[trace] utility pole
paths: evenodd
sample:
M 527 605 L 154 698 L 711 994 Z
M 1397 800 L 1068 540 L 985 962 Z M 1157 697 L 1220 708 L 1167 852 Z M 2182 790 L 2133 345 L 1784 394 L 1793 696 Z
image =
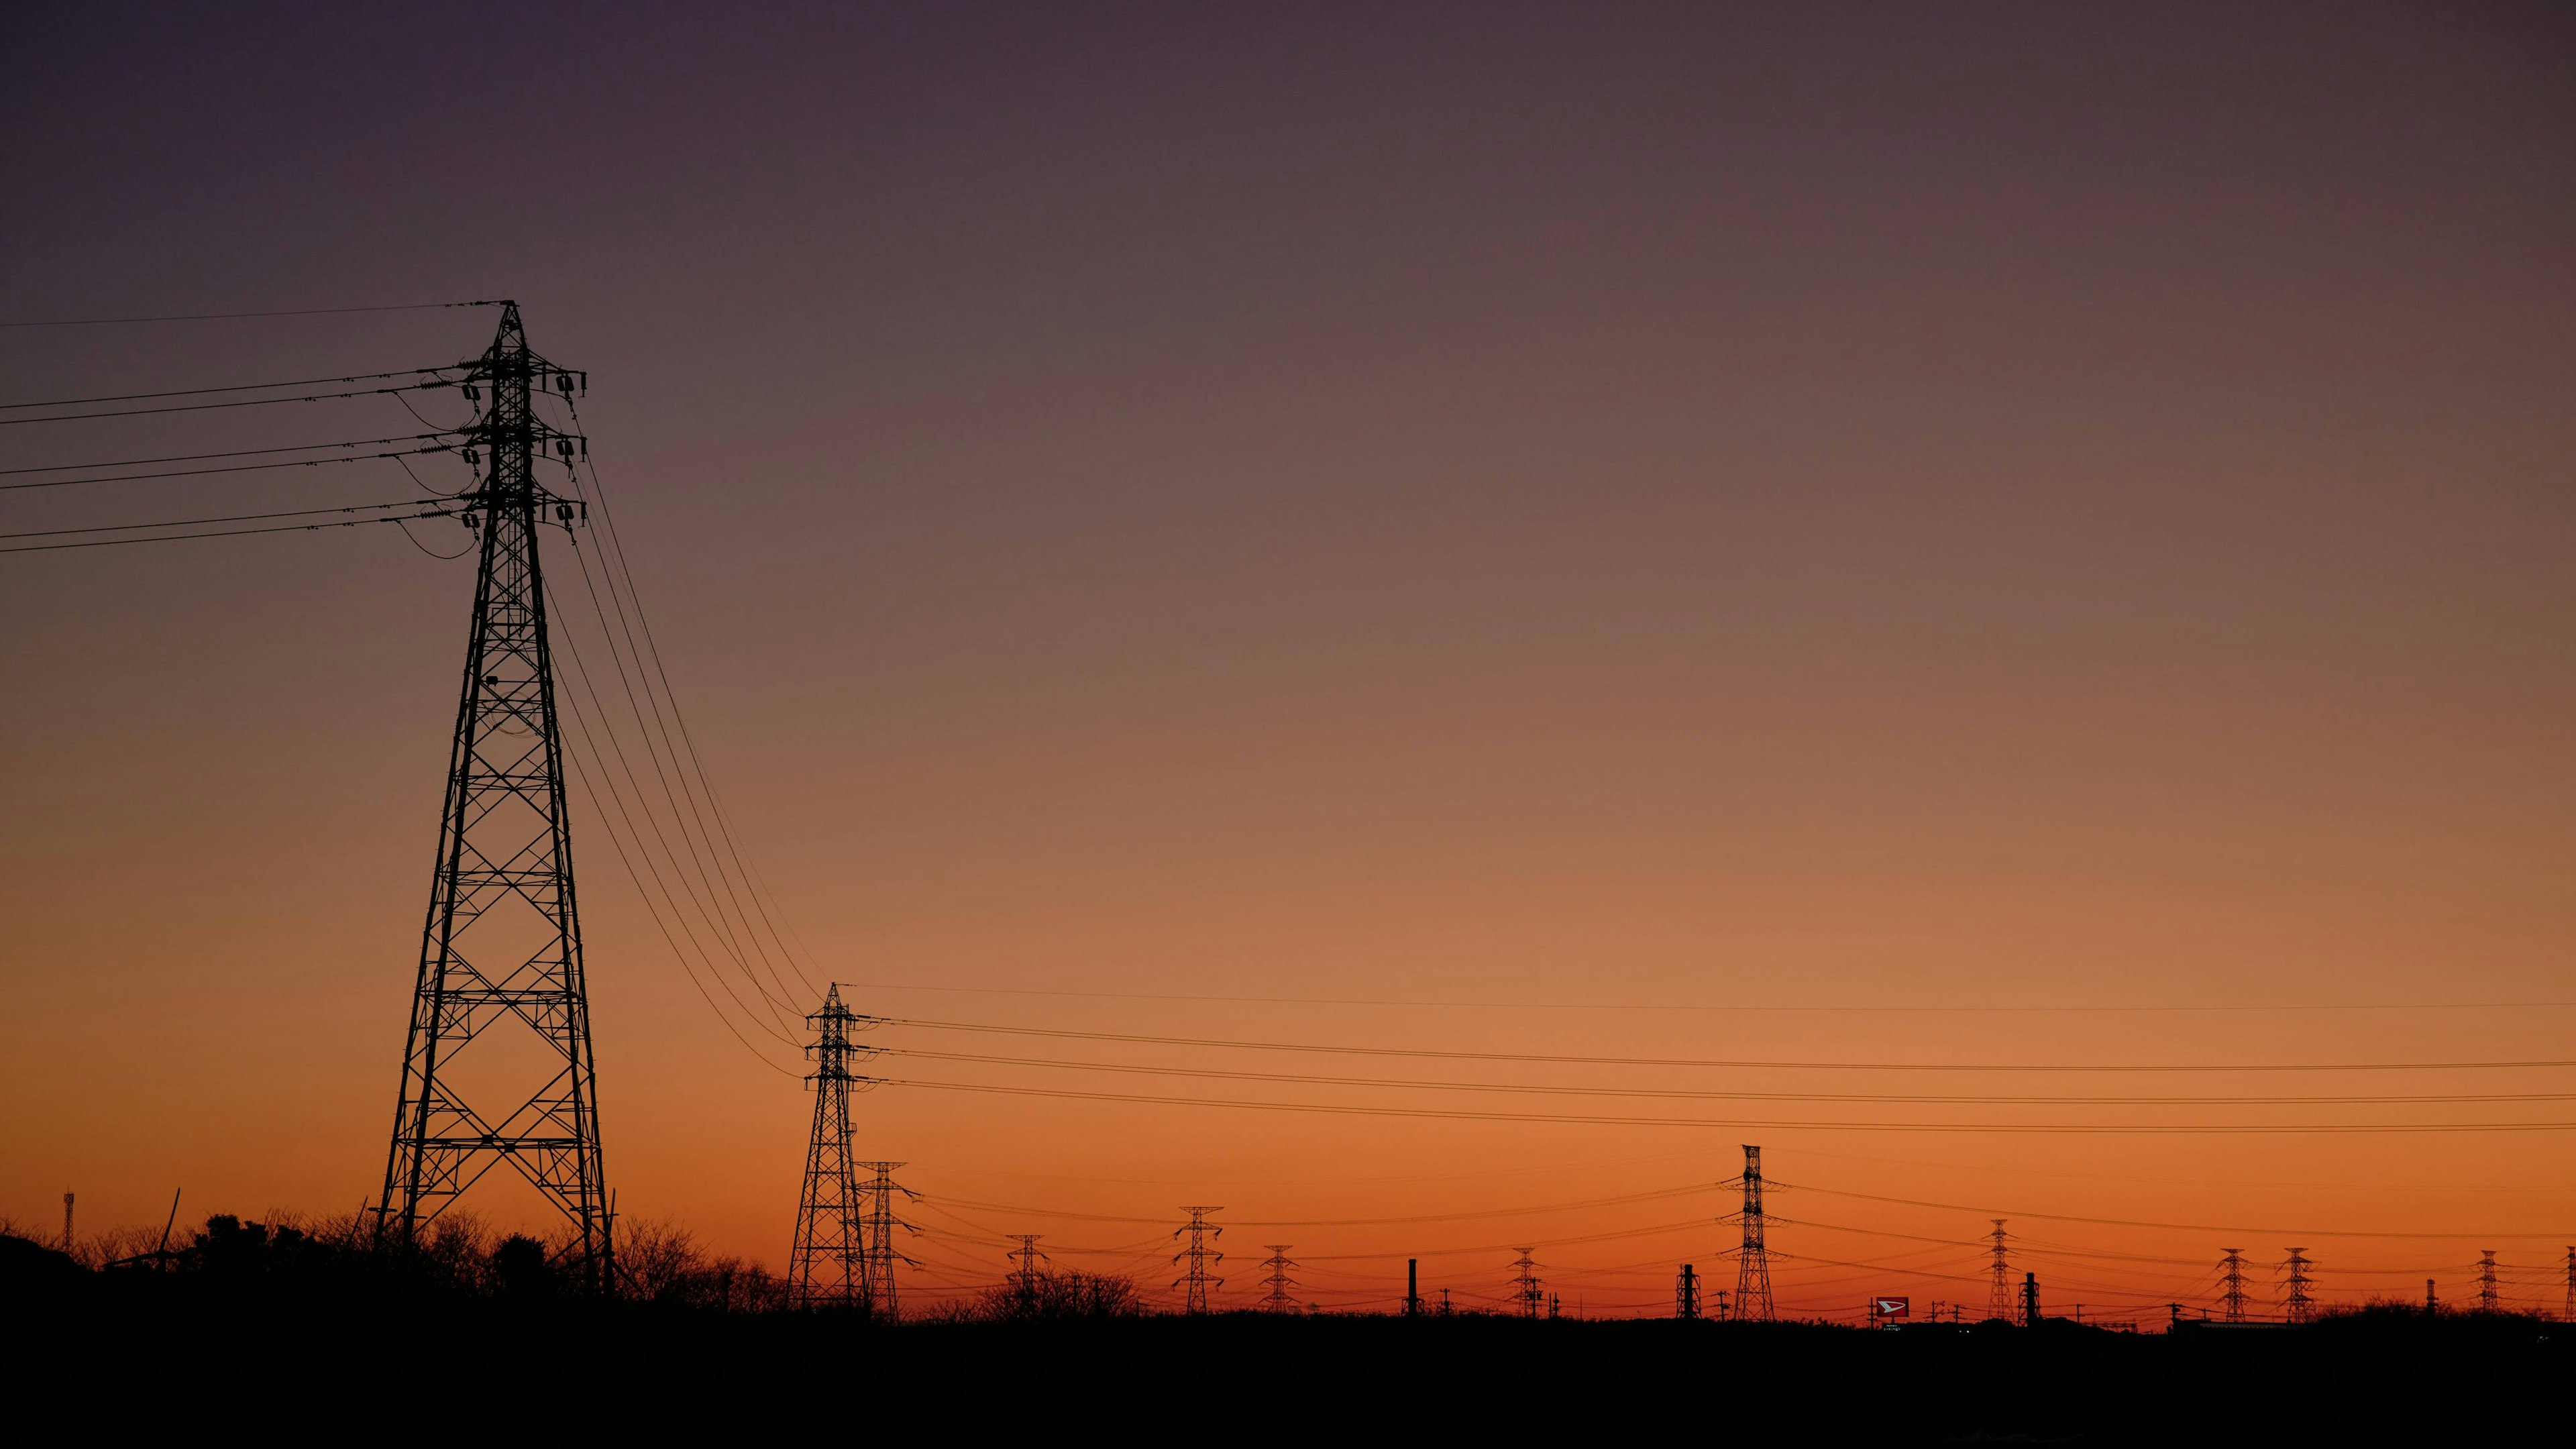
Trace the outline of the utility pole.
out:
M 2039 1292 L 2035 1272 L 2025 1272 L 2022 1290 L 2022 1308 L 2025 1327 L 2037 1329 L 2042 1321 L 2040 1309 Z
M 1533 1320 L 1539 1317 L 1543 1306 L 1543 1294 L 1542 1281 L 1536 1272 L 1536 1265 L 1531 1256 L 1532 1248 L 1519 1249 L 1519 1256 L 1514 1262 L 1513 1297 L 1519 1303 L 1522 1316 Z
M 1745 1161 L 1741 1182 L 1744 1197 L 1739 1215 L 1741 1238 L 1733 1315 L 1740 1320 L 1769 1320 L 1775 1315 L 1766 1241 L 1760 1146 L 1748 1144 L 1743 1146 Z
M 2222 1261 L 2222 1321 L 2230 1323 L 2241 1323 L 2247 1321 L 2243 1270 L 2244 1266 L 2241 1250 L 2228 1248 Z
M 2576 1322 L 2576 1246 L 2569 1246 L 2566 1255 L 2566 1294 L 2562 1315 L 2562 1320 Z
M 505 303 L 495 339 L 460 379 L 462 396 L 483 409 L 461 432 L 467 462 L 483 471 L 478 485 L 457 500 L 480 537 L 476 595 L 384 1189 L 374 1208 L 376 1237 L 405 1245 L 490 1169 L 505 1162 L 573 1225 L 561 1251 L 594 1290 L 607 1287 L 613 1275 L 612 1214 L 602 1161 L 594 1063 L 539 542 L 540 524 L 551 520 L 569 533 L 582 505 L 538 485 L 535 460 L 548 442 L 567 468 L 581 438 L 546 425 L 533 410 L 532 394 L 548 383 L 569 397 L 578 377 L 530 351 L 516 303 Z M 462 1076 L 456 1070 L 459 1054 L 480 1047 Z
M 1685 1320 L 1695 1320 L 1701 1317 L 1700 1284 L 1693 1263 L 1680 1264 L 1676 1290 L 1676 1317 Z
M 2287 1273 L 2286 1321 L 2296 1326 L 2313 1322 L 2314 1310 L 2311 1288 L 2313 1280 L 2308 1270 L 2312 1266 L 2301 1248 L 2291 1247 L 2284 1267 Z
M 2499 1311 L 2498 1285 L 2496 1275 L 2495 1250 L 2484 1250 L 2482 1254 L 2479 1276 L 2478 1312 L 2492 1314 Z
M 893 1194 L 913 1195 L 891 1179 L 891 1171 L 907 1164 L 891 1161 L 872 1161 L 853 1164 L 872 1173 L 870 1179 L 861 1186 L 866 1198 L 861 1266 L 865 1287 L 864 1297 L 871 1315 L 890 1322 L 899 1321 L 900 1314 L 894 1264 L 899 1255 L 893 1244 L 894 1229 L 900 1225 L 910 1231 L 911 1225 L 894 1216 Z
M 1991 1242 L 1991 1284 L 1987 1317 L 1992 1320 L 2009 1320 L 2013 1312 L 2013 1295 L 2010 1287 L 2006 1219 L 1993 1219 L 1993 1231 L 1988 1235 Z
M 1011 1236 L 1020 1246 L 1005 1255 L 1015 1266 L 1005 1277 L 1014 1300 L 1023 1314 L 1034 1312 L 1038 1299 L 1040 1281 L 1043 1275 L 1039 1265 L 1049 1260 L 1034 1246 L 1043 1234 L 1020 1234 Z
M 1297 1285 L 1287 1272 L 1297 1264 L 1285 1255 L 1291 1244 L 1268 1244 L 1271 1255 L 1262 1265 L 1269 1271 L 1265 1280 L 1267 1291 L 1261 1303 L 1263 1310 L 1273 1312 L 1294 1312 L 1298 1306 L 1289 1290 Z
M 1222 1227 L 1206 1222 L 1207 1215 L 1224 1209 L 1219 1206 L 1185 1206 L 1179 1209 L 1190 1214 L 1190 1222 L 1172 1235 L 1188 1234 L 1188 1245 L 1172 1259 L 1176 1264 L 1186 1262 L 1184 1277 L 1174 1282 L 1185 1289 L 1185 1313 L 1202 1316 L 1208 1312 L 1208 1295 L 1211 1287 L 1222 1287 L 1222 1277 L 1211 1278 L 1208 1270 L 1211 1265 L 1222 1261 L 1224 1254 L 1213 1249 L 1209 1244 L 1222 1233 Z
M 818 1039 L 804 1050 L 817 1068 L 807 1079 L 816 1094 L 812 1128 L 786 1282 L 788 1304 L 795 1308 L 858 1308 L 867 1306 L 869 1284 L 862 1265 L 865 1245 L 861 1199 L 851 1160 L 849 1098 L 853 1078 L 849 1063 L 860 1050 L 850 1040 L 857 1018 L 841 1001 L 834 983 L 818 1011 L 805 1018 Z
M 63 1196 L 64 1214 L 63 1241 L 63 1251 L 66 1256 L 71 1256 L 74 1251 L 75 1238 L 74 1229 L 74 1192 L 67 1189 Z

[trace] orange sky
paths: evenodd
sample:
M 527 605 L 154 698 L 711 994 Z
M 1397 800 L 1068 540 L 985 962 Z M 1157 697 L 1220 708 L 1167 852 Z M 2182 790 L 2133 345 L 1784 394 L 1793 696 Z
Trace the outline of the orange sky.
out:
M 718 37 L 648 11 L 603 37 L 534 30 L 529 71 L 485 74 L 353 20 L 217 80 L 196 33 L 57 18 L 11 67 L 9 190 L 62 223 L 0 237 L 0 318 L 31 319 L 515 294 L 540 351 L 593 374 L 584 417 L 690 730 L 812 967 L 881 1016 L 1335 1045 L 1726 1059 L 2157 1065 L 2572 1059 L 2570 641 L 2570 34 L 2550 15 L 2127 18 L 1859 9 L 1761 24 L 1642 7 L 1596 26 L 1538 9 L 1248 24 L 1138 11 L 1071 32 L 1038 13 L 891 24 L 776 18 Z M 357 532 L 0 559 L 0 1215 L 50 1224 L 69 1186 L 90 1225 L 190 1212 L 354 1208 L 380 1179 L 472 573 Z M 1424 1120 L 886 1088 L 862 1099 L 860 1145 L 923 1194 L 920 1287 L 996 1278 L 1006 1231 L 1161 1284 L 1177 1203 L 1225 1203 L 1228 1298 L 1248 1301 L 1261 1242 L 1291 1242 L 1315 1302 L 1390 1303 L 1415 1252 L 1426 1288 L 1498 1296 L 1524 1242 L 1572 1310 L 1665 1311 L 1680 1260 L 1732 1288 L 1722 1192 L 1469 1218 L 1720 1182 L 1765 1146 L 1783 1310 L 1850 1315 L 1871 1291 L 1984 1303 L 1976 1237 L 2008 1214 L 2052 1306 L 2208 1301 L 2217 1255 L 2309 1249 L 2329 1298 L 2469 1292 L 2479 1249 L 2497 1248 L 2521 1302 L 2556 1307 L 2576 1212 L 2568 1133 L 2017 1134 Z M 576 818 L 610 1176 L 628 1218 L 669 1218 L 775 1266 L 787 1245 L 810 1100 L 708 1013 L 587 812 Z M 1161 1066 L 1653 1089 L 2138 1096 L 2569 1092 L 2570 1072 L 1962 1075 L 1481 1064 L 975 1036 L 887 1026 L 885 1046 Z M 1119 1093 L 1752 1121 L 2172 1125 L 2576 1122 L 2554 1101 L 2057 1107 L 1506 1096 L 1125 1075 L 887 1056 L 885 1076 Z M 0 335 L 0 396 L 31 399 L 451 361 L 482 346 L 480 312 Z M 400 477 L 0 494 L 0 531 L 408 492 Z M 0 431 L 0 468 L 409 427 L 389 405 L 340 419 Z M 479 212 L 475 144 L 555 128 L 566 95 L 585 108 L 509 226 Z

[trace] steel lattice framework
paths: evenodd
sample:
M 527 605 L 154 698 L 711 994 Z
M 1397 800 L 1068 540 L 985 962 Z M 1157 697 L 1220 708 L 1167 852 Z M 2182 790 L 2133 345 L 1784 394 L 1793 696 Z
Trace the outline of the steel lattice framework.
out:
M 1188 1234 L 1187 1246 L 1172 1259 L 1177 1264 L 1186 1262 L 1185 1275 L 1174 1283 L 1184 1289 L 1184 1312 L 1195 1315 L 1208 1313 L 1208 1297 L 1211 1290 L 1222 1286 L 1224 1279 L 1210 1274 L 1211 1265 L 1222 1262 L 1225 1255 L 1211 1247 L 1213 1239 L 1222 1235 L 1222 1227 L 1206 1221 L 1207 1215 L 1224 1210 L 1221 1206 L 1183 1206 L 1181 1210 L 1190 1214 L 1190 1222 L 1174 1232 L 1173 1237 Z
M 1299 1265 L 1286 1255 L 1292 1244 L 1266 1244 L 1271 1256 L 1262 1263 L 1268 1271 L 1264 1281 L 1267 1290 L 1260 1304 L 1263 1310 L 1271 1312 L 1295 1312 L 1298 1306 L 1291 1291 L 1299 1282 L 1289 1275 L 1289 1270 Z
M 911 1192 L 892 1180 L 892 1170 L 906 1165 L 902 1162 L 874 1161 L 854 1164 L 872 1174 L 862 1188 L 867 1197 L 861 1262 L 867 1304 L 872 1314 L 893 1322 L 901 1316 L 893 1264 L 902 1256 L 895 1250 L 893 1236 L 896 1226 L 911 1227 L 893 1213 L 893 1196 L 899 1192 L 911 1197 Z
M 1741 1239 L 1738 1257 L 1739 1270 L 1732 1316 L 1739 1320 L 1769 1320 L 1775 1315 L 1767 1247 L 1760 1146 L 1748 1144 L 1744 1145 L 1745 1163 L 1741 1181 L 1743 1196 L 1740 1214 Z
M 481 535 L 475 603 L 406 1052 L 383 1192 L 375 1208 L 377 1233 L 405 1244 L 493 1168 L 506 1162 L 573 1225 L 563 1253 L 595 1287 L 613 1271 L 611 1206 L 602 1163 L 593 1055 L 538 532 L 546 511 L 569 532 L 582 505 L 541 488 L 534 469 L 546 443 L 568 462 L 579 439 L 538 419 L 531 394 L 548 382 L 568 394 L 576 377 L 530 351 L 517 305 L 506 302 L 495 339 L 459 382 L 480 413 L 462 433 L 481 482 L 458 500 Z
M 829 988 L 823 1005 L 806 1021 L 817 1033 L 817 1042 L 806 1049 L 817 1068 L 808 1078 L 815 1091 L 815 1111 L 787 1279 L 790 1307 L 869 1307 L 871 1285 L 866 1270 L 866 1210 L 851 1154 L 849 1096 L 854 1079 L 850 1064 L 862 1051 L 851 1038 L 859 1018 L 842 1003 L 835 984 Z

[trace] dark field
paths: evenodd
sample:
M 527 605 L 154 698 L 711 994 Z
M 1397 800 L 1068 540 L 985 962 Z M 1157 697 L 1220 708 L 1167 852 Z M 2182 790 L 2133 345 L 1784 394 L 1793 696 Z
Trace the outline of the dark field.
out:
M 2340 1316 L 2309 1328 L 2124 1335 L 2065 1324 L 1873 1333 L 1818 1325 L 1230 1316 L 879 1324 L 837 1316 L 595 1299 L 544 1288 L 457 1290 L 378 1273 L 307 1276 L 79 1269 L 53 1255 L 19 1250 L 6 1277 L 0 1352 L 14 1427 L 89 1436 L 117 1432 L 435 1439 L 633 1431 L 843 1440 L 893 1434 L 998 1439 L 1274 1441 L 1564 1437 L 1588 1442 L 1664 1433 L 1694 1442 L 1870 1443 L 2565 1442 L 2568 1391 L 2576 1386 L 2576 1339 L 2545 1320 L 2390 1309 Z

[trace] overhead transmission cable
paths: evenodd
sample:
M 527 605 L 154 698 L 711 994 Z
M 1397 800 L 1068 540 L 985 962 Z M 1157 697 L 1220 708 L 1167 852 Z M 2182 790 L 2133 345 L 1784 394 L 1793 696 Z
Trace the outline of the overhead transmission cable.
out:
M 95 318 L 0 321 L 0 328 L 38 328 L 137 324 L 216 320 L 236 320 L 450 309 L 505 305 L 509 299 L 483 299 L 470 301 L 183 314 L 172 314 Z
M 316 467 L 419 456 L 455 451 L 454 444 L 434 444 L 397 450 L 219 466 L 0 484 L 0 491 L 54 488 L 87 484 L 257 472 Z
M 31 425 L 49 423 L 255 407 L 300 402 L 313 402 L 398 394 L 453 385 L 444 381 L 388 387 L 166 406 L 0 419 L 0 427 Z
M 1689 1118 L 1269 1101 L 1093 1091 L 881 1076 L 882 1084 L 935 1090 L 1070 1100 L 1235 1109 L 1255 1111 L 1436 1120 L 1493 1121 L 1698 1129 L 1972 1134 L 2161 1135 L 2303 1135 L 2398 1134 L 2437 1132 L 2576 1132 L 2576 1121 L 2372 1123 L 2007 1123 Z
M 609 622 L 588 564 L 587 552 L 576 548 L 574 552 L 613 667 L 666 804 L 671 808 L 672 824 L 690 853 L 688 868 L 696 871 L 697 885 L 688 893 L 714 936 L 768 1008 L 773 1020 L 785 1024 L 781 1012 L 801 1018 L 803 1008 L 789 997 L 782 982 L 774 989 L 761 981 L 745 955 L 707 873 L 705 854 L 712 851 L 711 840 L 703 853 L 700 847 L 701 836 L 690 833 L 690 819 L 684 818 L 660 755 L 654 750 L 651 726 L 646 722 L 646 707 L 636 694 L 635 681 Z M 619 729 L 606 725 L 621 766 L 625 770 L 658 840 L 685 888 L 689 884 L 677 851 L 673 849 L 626 753 Z M 641 673 L 640 660 L 634 673 Z
M 396 443 L 430 441 L 456 436 L 451 430 L 411 435 L 398 435 L 369 439 L 233 450 L 194 454 L 170 455 L 79 463 L 30 466 L 0 469 L 0 477 L 38 473 L 84 471 L 95 469 L 147 466 L 168 463 L 374 446 Z
M 2263 1096 L 2056 1096 L 1977 1094 L 1785 1092 L 1687 1088 L 1658 1088 L 1449 1081 L 1254 1071 L 932 1051 L 892 1046 L 878 1048 L 885 1054 L 927 1060 L 1171 1077 L 1416 1090 L 1653 1099 L 1818 1102 L 1909 1103 L 1932 1105 L 2253 1106 L 2442 1104 L 2576 1101 L 2576 1092 Z
M 89 405 L 97 403 L 133 401 L 257 391 L 273 391 L 284 388 L 325 386 L 402 377 L 432 376 L 458 370 L 456 364 L 434 367 L 404 369 L 393 371 L 259 383 L 236 384 L 48 400 L 0 403 L 0 411 Z
M 568 630 L 562 635 L 580 692 L 569 694 L 576 726 L 600 776 L 645 865 L 672 912 L 672 918 L 724 991 L 761 1031 L 801 1052 L 803 1044 L 787 1032 L 776 1002 L 759 991 L 759 984 L 737 960 L 737 967 L 762 1004 L 758 1011 L 739 997 L 677 902 L 680 895 L 687 894 L 703 918 L 708 914 L 707 904 L 690 891 L 684 876 L 676 892 L 662 872 L 628 808 L 625 793 L 617 789 L 617 777 L 606 769 L 607 760 L 613 755 L 666 858 L 672 861 L 673 874 L 678 874 L 677 857 L 626 754 L 608 712 L 599 700 L 598 691 L 574 635 Z M 583 695 L 589 696 L 591 714 L 599 715 L 602 730 L 609 736 L 609 750 L 601 750 L 592 734 L 587 716 L 580 710 Z M 559 607 L 550 611 L 559 619 L 566 617 Z M 601 819 L 605 826 L 609 818 L 603 814 Z M 549 584 L 549 597 L 555 596 Z
M 241 528 L 167 534 L 144 537 L 93 539 L 17 545 L 0 548 L 0 553 L 45 551 L 233 537 L 351 527 L 369 523 L 399 523 L 409 520 L 454 517 L 454 509 L 443 508 L 423 512 Z
M 2200 1073 L 2463 1070 L 2576 1067 L 2576 1059 L 2368 1063 L 2104 1064 L 1889 1062 L 1648 1057 L 1357 1046 L 1108 1032 L 883 1016 L 870 1018 L 886 1024 L 947 1031 L 1143 1044 L 1220 1048 L 1293 1053 L 1454 1060 L 1682 1068 L 1945 1072 L 2120 1073 Z
M 770 900 L 763 900 L 765 886 L 753 862 L 741 848 L 735 830 L 705 768 L 659 650 L 657 640 L 641 600 L 596 460 L 584 453 L 580 466 L 588 472 L 591 492 L 596 496 L 609 546 L 603 551 L 603 564 L 613 560 L 618 578 L 623 578 L 625 596 L 633 602 L 637 628 L 641 631 L 645 653 L 661 686 L 661 695 L 670 702 L 671 715 L 698 787 L 716 821 L 719 834 L 770 936 L 810 994 L 820 996 L 822 988 L 797 959 L 786 938 L 795 935 L 791 924 L 783 933 L 773 912 L 774 892 L 768 892 Z M 577 432 L 581 427 L 577 404 L 569 394 L 558 394 Z

